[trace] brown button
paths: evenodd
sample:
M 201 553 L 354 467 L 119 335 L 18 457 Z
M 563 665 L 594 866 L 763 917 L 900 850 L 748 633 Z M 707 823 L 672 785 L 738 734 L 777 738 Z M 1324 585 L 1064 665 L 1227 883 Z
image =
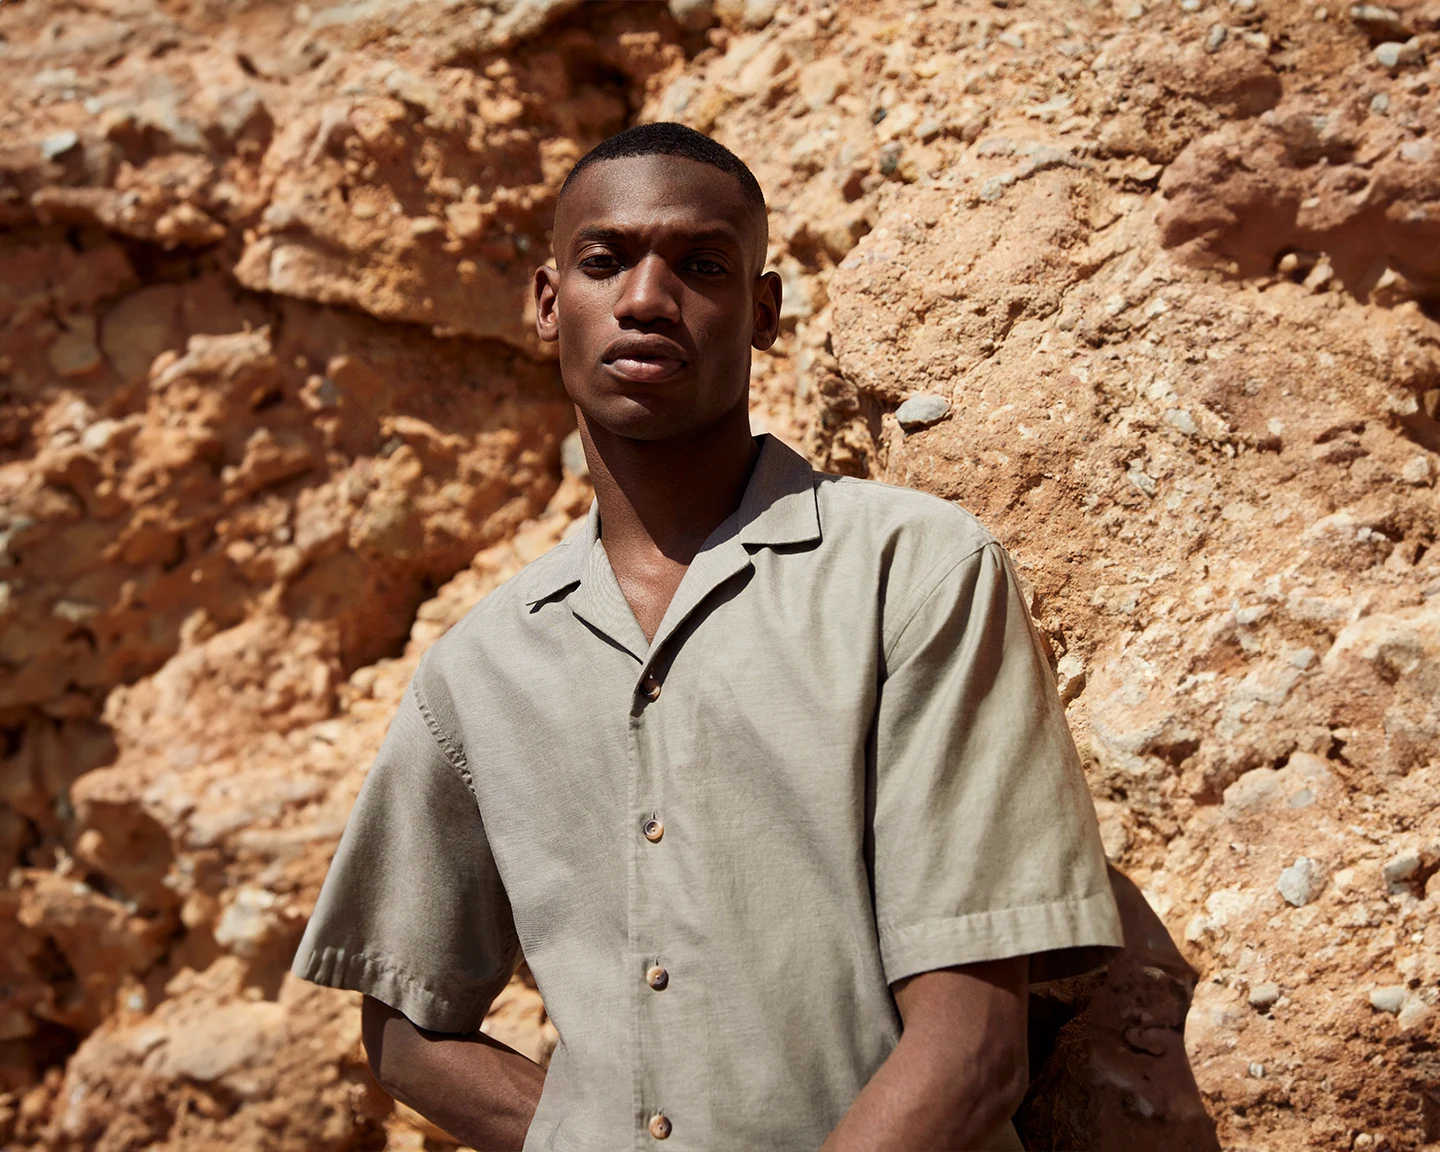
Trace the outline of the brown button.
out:
M 668 985 L 668 970 L 656 964 L 648 969 L 646 975 L 647 982 L 651 988 L 657 991 L 664 990 Z
M 651 1135 L 658 1140 L 664 1140 L 670 1136 L 672 1129 L 671 1121 L 662 1113 L 658 1113 L 651 1117 L 648 1127 Z
M 642 831 L 646 838 L 653 843 L 660 841 L 664 833 L 664 825 L 662 821 L 657 818 L 652 818 L 645 821 L 642 827 Z
M 653 676 L 648 676 L 641 682 L 640 689 L 641 693 L 650 701 L 656 701 L 659 697 L 661 693 L 661 682 Z

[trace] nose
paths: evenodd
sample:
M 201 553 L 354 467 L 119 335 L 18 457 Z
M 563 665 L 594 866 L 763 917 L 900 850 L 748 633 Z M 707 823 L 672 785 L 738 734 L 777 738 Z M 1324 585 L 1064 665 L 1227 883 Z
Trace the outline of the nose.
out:
M 616 320 L 647 324 L 661 321 L 676 322 L 681 318 L 678 294 L 680 284 L 660 255 L 651 254 L 644 257 L 625 273 L 622 290 L 614 310 Z

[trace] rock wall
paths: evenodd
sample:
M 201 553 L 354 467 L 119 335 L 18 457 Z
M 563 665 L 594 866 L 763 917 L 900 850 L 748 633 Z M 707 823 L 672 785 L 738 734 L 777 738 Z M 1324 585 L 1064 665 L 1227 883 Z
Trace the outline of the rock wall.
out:
M 831 0 L 676 0 L 663 4 L 369 0 L 305 5 L 23 0 L 0 11 L 0 865 L 0 1144 L 31 1149 L 401 1149 L 452 1144 L 369 1082 L 352 997 L 297 983 L 283 973 L 360 780 L 418 655 L 481 595 L 554 542 L 589 502 L 584 477 L 560 461 L 570 416 L 551 362 L 529 334 L 525 294 L 560 179 L 581 151 L 631 119 L 679 119 L 713 133 L 752 163 L 771 200 L 772 263 L 786 281 L 785 335 L 754 370 L 754 418 L 835 470 L 926 488 L 975 510 L 1017 556 L 1083 751 L 1132 946 L 1106 977 L 1040 990 L 1031 1016 L 1035 1083 L 1019 1122 L 1032 1147 L 1410 1148 L 1440 1141 L 1440 880 L 1440 550 L 1440 9 L 1426 2 L 1329 10 L 1287 0 Z M 485 1026 L 541 1058 L 554 1038 L 522 969 Z

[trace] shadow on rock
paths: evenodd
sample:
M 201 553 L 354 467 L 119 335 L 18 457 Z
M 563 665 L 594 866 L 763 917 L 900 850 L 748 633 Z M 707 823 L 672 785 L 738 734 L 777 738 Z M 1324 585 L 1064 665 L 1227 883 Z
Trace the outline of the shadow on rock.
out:
M 1103 972 L 1033 987 L 1030 1002 L 1031 1085 L 1014 1123 L 1027 1149 L 1077 1149 L 1136 1152 L 1185 1149 L 1209 1152 L 1220 1148 L 1214 1123 L 1205 1108 L 1185 1051 L 1183 1028 L 1198 978 L 1134 883 L 1112 867 L 1110 877 L 1124 928 L 1126 947 Z

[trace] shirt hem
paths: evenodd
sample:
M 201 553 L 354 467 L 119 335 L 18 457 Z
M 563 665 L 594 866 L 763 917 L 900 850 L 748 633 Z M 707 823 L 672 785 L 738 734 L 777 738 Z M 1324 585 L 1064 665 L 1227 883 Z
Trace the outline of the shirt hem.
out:
M 398 1011 L 418 1027 L 431 1031 L 456 1034 L 472 1033 L 478 1029 L 491 1002 L 508 981 L 508 976 L 491 981 L 463 997 L 447 996 L 427 987 L 418 979 L 379 958 L 349 951 L 340 947 L 318 947 L 296 955 L 291 970 L 294 975 L 315 984 L 364 994 L 382 1002 Z
M 879 935 L 880 953 L 888 984 L 918 973 L 946 967 L 1023 956 L 1037 956 L 1040 962 L 1030 978 L 1035 982 L 1080 974 L 1106 964 L 1124 944 L 1123 932 L 1113 896 L 1108 889 L 1088 896 L 943 918 L 900 927 L 881 927 Z

